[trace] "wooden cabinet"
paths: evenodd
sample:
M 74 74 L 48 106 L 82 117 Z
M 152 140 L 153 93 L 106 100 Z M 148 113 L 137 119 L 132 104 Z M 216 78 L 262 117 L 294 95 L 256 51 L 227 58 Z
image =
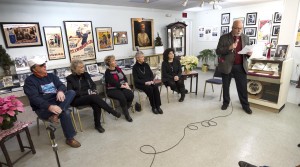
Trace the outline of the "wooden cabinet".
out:
M 248 82 L 247 83 L 248 99 L 250 103 L 251 107 L 254 107 L 275 112 L 280 112 L 284 107 L 287 100 L 288 90 L 292 72 L 293 59 L 291 58 L 289 59 L 276 60 L 272 59 L 252 59 L 250 63 L 247 78 Z
M 173 48 L 175 51 L 175 55 L 178 56 L 185 56 L 186 54 L 186 24 L 182 22 L 174 22 L 176 23 L 172 23 L 167 26 L 168 42 L 168 48 Z

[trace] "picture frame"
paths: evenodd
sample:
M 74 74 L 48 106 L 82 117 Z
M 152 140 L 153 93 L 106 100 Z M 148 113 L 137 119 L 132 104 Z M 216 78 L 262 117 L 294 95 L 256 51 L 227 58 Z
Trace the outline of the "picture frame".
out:
M 116 31 L 114 32 L 113 33 L 114 45 L 117 45 L 128 44 L 128 40 L 127 31 Z
M 139 49 L 139 50 L 148 49 L 154 48 L 154 30 L 153 19 L 132 18 L 131 18 L 132 37 L 133 46 L 133 50 L 137 50 L 136 47 L 137 45 Z
M 230 13 L 225 13 L 221 14 L 221 25 L 231 24 L 230 23 Z
M 298 23 L 298 27 L 296 36 L 295 47 L 300 47 L 300 20 Z
M 272 36 L 278 36 L 279 34 L 280 29 L 280 25 L 274 25 L 272 28 Z
M 28 62 L 27 56 L 18 56 L 14 58 L 16 72 L 18 73 L 19 71 L 28 70 L 30 69 Z
M 64 23 L 65 31 L 67 39 L 68 49 L 71 61 L 75 59 L 88 60 L 96 59 L 95 47 L 94 38 L 93 40 L 92 22 L 90 21 L 63 21 Z
M 273 57 L 282 58 L 286 58 L 288 50 L 288 46 L 290 45 L 277 45 L 276 52 L 275 51 L 275 56 Z
M 256 44 L 257 43 L 256 40 L 257 39 L 251 38 L 249 40 L 250 45 Z
M 273 23 L 281 23 L 282 15 L 280 12 L 275 12 L 274 14 Z
M 246 16 L 246 25 L 256 25 L 257 19 L 257 12 L 252 12 L 254 13 L 247 13 Z
M 244 26 L 245 21 L 245 17 L 239 17 L 237 18 L 233 18 L 233 22 L 237 20 L 241 20 Z
M 18 74 L 18 78 L 19 80 L 20 86 L 24 86 L 24 83 L 26 78 L 32 74 L 30 73 L 26 73 L 22 74 Z
M 244 30 L 244 34 L 248 36 L 249 37 L 256 37 L 257 27 L 245 27 Z
M 259 21 L 258 30 L 258 35 L 257 40 L 260 41 L 269 41 L 270 39 L 270 33 L 271 33 L 270 31 L 272 27 L 272 21 L 268 19 L 264 20 L 259 20 L 258 23 Z
M 48 56 L 49 60 L 52 60 L 65 59 L 66 57 L 65 53 L 63 40 L 62 35 L 62 31 L 60 26 L 45 26 L 43 27 L 44 31 L 45 41 L 46 43 Z
M 3 22 L 1 23 L 0 23 L 3 36 L 6 47 L 7 48 L 13 48 L 28 47 L 43 46 L 43 41 L 42 43 L 41 36 L 40 27 L 38 22 Z
M 276 49 L 277 45 L 277 41 L 278 43 L 277 38 L 271 38 L 270 43 L 274 44 L 272 45 L 274 46 L 270 49 Z
M 225 34 L 229 33 L 229 26 L 221 26 L 221 33 L 220 31 L 221 36 Z
M 98 50 L 99 52 L 103 51 L 114 50 L 113 39 L 112 31 L 112 27 L 96 27 L 95 29 L 97 38 Z
M 100 74 L 99 69 L 97 64 L 87 64 L 86 67 L 88 73 L 92 75 L 97 74 L 99 74 L 99 72 Z

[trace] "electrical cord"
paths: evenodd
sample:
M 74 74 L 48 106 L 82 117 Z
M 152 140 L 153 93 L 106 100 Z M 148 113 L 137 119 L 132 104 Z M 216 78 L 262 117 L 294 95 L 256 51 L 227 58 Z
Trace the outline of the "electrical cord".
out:
M 204 121 L 190 123 L 185 127 L 183 131 L 183 135 L 179 141 L 175 144 L 169 148 L 158 152 L 156 150 L 152 145 L 143 145 L 140 147 L 140 151 L 145 154 L 149 155 L 153 155 L 153 157 L 152 161 L 150 165 L 150 167 L 152 167 L 153 164 L 155 160 L 156 155 L 166 152 L 171 150 L 180 144 L 181 142 L 185 137 L 186 131 L 187 129 L 192 130 L 197 130 L 200 128 L 196 125 L 199 124 L 201 124 L 201 126 L 206 128 L 211 127 L 217 126 L 218 125 L 216 121 L 213 120 L 219 118 L 224 118 L 230 116 L 233 112 L 233 106 L 231 101 L 231 111 L 229 114 L 217 116 L 212 118 L 208 120 L 202 120 Z M 153 150 L 153 152 L 149 152 L 142 150 L 145 149 L 147 147 L 149 147 Z

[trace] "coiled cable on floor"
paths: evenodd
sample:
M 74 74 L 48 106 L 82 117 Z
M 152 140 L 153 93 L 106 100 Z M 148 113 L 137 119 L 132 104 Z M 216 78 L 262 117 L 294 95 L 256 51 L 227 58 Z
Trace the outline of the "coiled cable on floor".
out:
M 199 124 L 201 124 L 201 126 L 206 128 L 211 127 L 217 126 L 217 122 L 215 121 L 214 120 L 218 118 L 224 118 L 230 116 L 233 112 L 233 106 L 231 101 L 231 112 L 225 115 L 222 115 L 214 117 L 208 120 L 202 120 L 204 121 L 190 123 L 184 128 L 183 135 L 179 141 L 175 144 L 169 148 L 158 152 L 156 150 L 152 145 L 143 145 L 140 147 L 140 151 L 145 154 L 152 155 L 153 155 L 153 157 L 152 161 L 150 165 L 150 167 L 152 167 L 153 164 L 155 160 L 156 155 L 166 152 L 174 148 L 179 145 L 184 138 L 185 138 L 186 130 L 186 129 L 193 130 L 197 130 L 200 128 L 196 125 Z M 148 152 L 143 150 L 147 148 L 147 147 L 152 149 L 154 151 L 152 152 Z

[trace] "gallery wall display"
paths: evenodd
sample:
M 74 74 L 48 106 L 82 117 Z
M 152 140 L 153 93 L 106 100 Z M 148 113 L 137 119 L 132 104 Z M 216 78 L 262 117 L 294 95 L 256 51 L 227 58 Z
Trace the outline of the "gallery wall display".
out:
M 280 29 L 280 25 L 274 25 L 272 29 L 272 36 L 278 36 Z
M 220 34 L 223 35 L 229 33 L 229 26 L 221 26 L 221 30 Z
M 246 25 L 256 25 L 257 17 L 257 12 L 252 12 L 254 13 L 247 13 L 246 18 Z
M 128 44 L 128 40 L 127 31 L 115 31 L 114 33 L 113 31 L 114 44 L 117 45 Z
M 261 41 L 269 41 L 271 26 L 272 28 L 272 21 L 270 20 L 259 20 L 258 33 L 258 39 L 256 40 Z
M 272 50 L 273 48 L 274 50 L 277 46 L 277 38 L 271 38 L 270 42 L 273 44 Z
M 245 34 L 250 37 L 256 37 L 256 35 L 257 27 L 245 27 L 244 30 L 244 34 Z
M 138 46 L 140 50 L 154 48 L 154 35 L 153 31 L 154 31 L 153 19 L 132 18 L 131 18 L 132 37 L 133 45 L 133 50 L 136 50 L 136 46 Z
M 28 47 L 38 46 L 42 46 L 43 44 L 41 38 L 40 28 L 38 22 L 30 22 L 26 23 L 16 22 L 7 22 L 5 23 L 0 23 L 1 24 L 1 28 L 3 35 L 6 47 L 9 48 Z
M 230 13 L 223 13 L 221 16 L 221 25 L 231 24 L 230 23 Z
M 95 27 L 97 39 L 98 49 L 99 53 L 101 51 L 113 50 L 114 48 L 113 41 L 112 28 L 110 27 L 97 27 L 96 29 Z
M 288 46 L 290 45 L 277 45 L 277 48 L 275 53 L 275 57 L 283 58 L 287 58 L 286 57 L 288 50 Z
M 70 60 L 77 59 L 86 60 L 95 59 L 96 57 L 94 40 L 93 39 L 92 22 L 90 21 L 64 21 L 65 30 L 67 39 L 68 49 L 70 56 Z
M 64 45 L 62 37 L 62 33 L 61 28 L 60 26 L 45 26 L 43 27 L 44 29 L 45 38 L 47 49 L 49 61 L 50 60 L 64 59 L 66 58 L 65 54 Z
M 282 15 L 281 13 L 277 12 L 275 12 L 274 15 L 273 23 L 281 23 Z

